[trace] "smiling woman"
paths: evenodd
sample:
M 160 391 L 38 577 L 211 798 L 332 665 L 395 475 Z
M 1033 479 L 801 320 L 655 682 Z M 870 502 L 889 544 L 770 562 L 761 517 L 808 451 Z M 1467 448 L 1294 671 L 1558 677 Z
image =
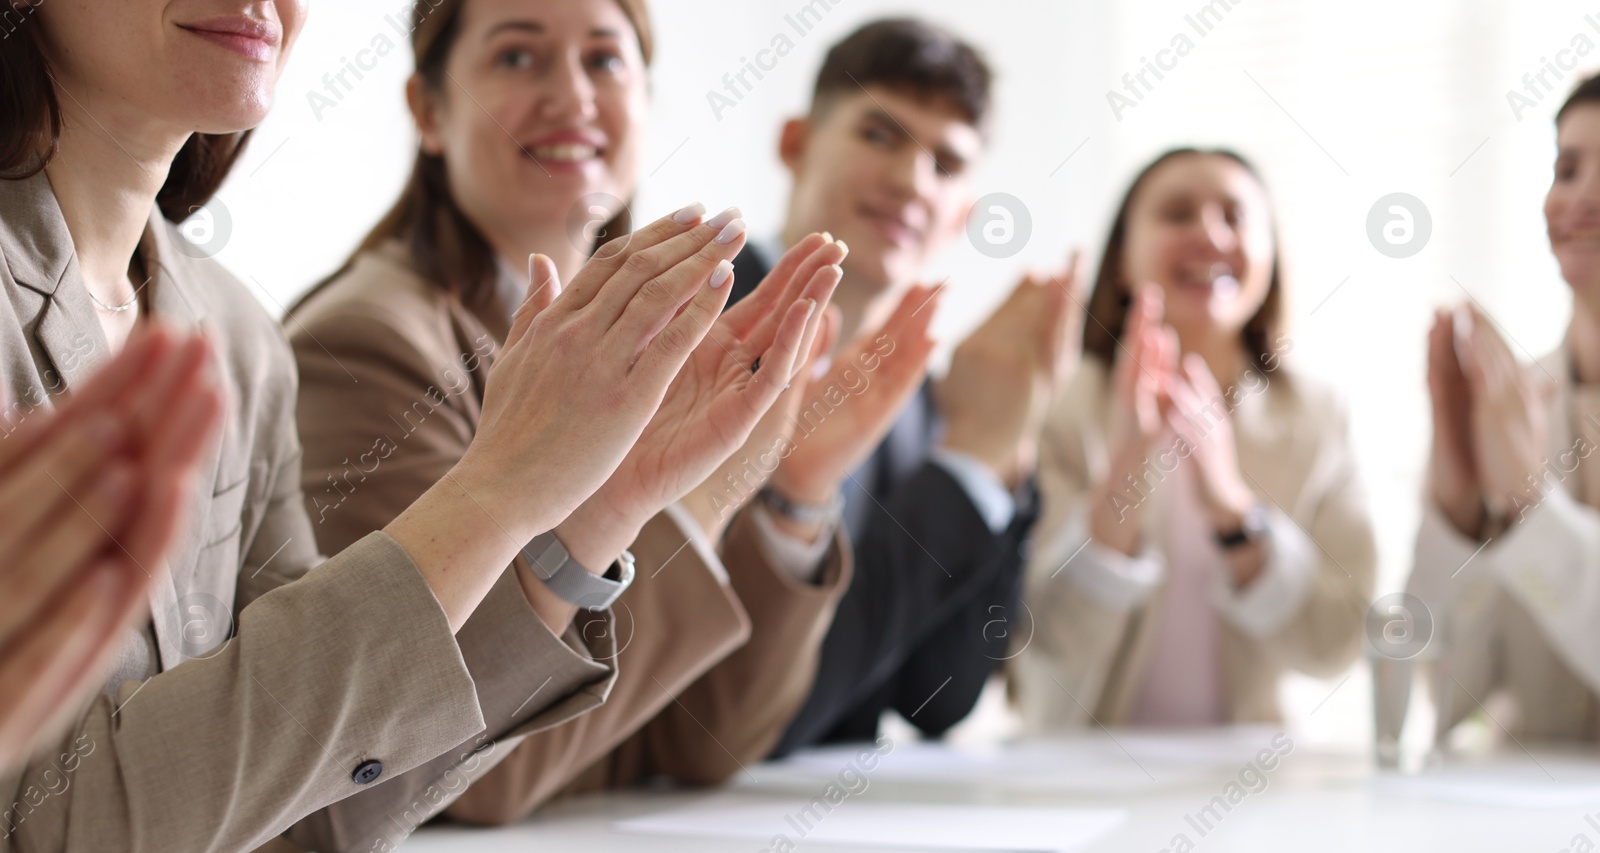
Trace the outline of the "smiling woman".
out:
M 323 562 L 300 490 L 302 448 L 294 423 L 295 366 L 281 331 L 242 285 L 213 261 L 183 252 L 175 224 L 222 182 L 248 129 L 263 119 L 304 14 L 300 0 L 130 0 L 112 6 L 54 0 L 41 4 L 0 47 L 0 383 L 0 397 L 49 406 L 89 390 L 88 373 L 121 350 L 136 325 L 154 319 L 213 341 L 185 348 L 227 400 L 219 443 L 201 447 L 189 528 L 151 588 L 149 622 L 125 635 L 104 691 L 70 710 L 71 726 L 40 757 L 0 776 L 0 802 L 26 805 L 4 814 L 0 850 L 250 850 L 281 834 L 312 849 L 348 849 L 394 842 L 394 816 L 446 774 L 485 772 L 496 760 L 475 750 L 486 737 L 504 744 L 597 706 L 613 676 L 611 635 L 583 637 L 572 628 L 574 608 L 539 577 L 506 571 L 520 547 L 547 532 L 614 474 L 726 300 L 724 268 L 741 242 L 689 217 L 663 218 L 570 278 L 570 296 L 518 314 L 480 391 L 486 421 L 439 485 L 420 494 L 391 522 Z M 773 365 L 738 388 L 750 421 L 774 400 L 807 332 L 805 306 L 787 305 L 760 354 Z M 137 432 L 196 440 L 195 406 L 216 398 L 198 394 L 134 419 Z M 64 788 L 47 756 L 69 754 L 77 743 L 93 744 Z M 174 394 L 187 374 L 165 369 L 155 387 Z M 610 518 L 594 522 L 595 539 L 618 536 Z M 620 546 L 594 569 L 606 573 Z M 725 415 L 732 436 L 744 421 Z

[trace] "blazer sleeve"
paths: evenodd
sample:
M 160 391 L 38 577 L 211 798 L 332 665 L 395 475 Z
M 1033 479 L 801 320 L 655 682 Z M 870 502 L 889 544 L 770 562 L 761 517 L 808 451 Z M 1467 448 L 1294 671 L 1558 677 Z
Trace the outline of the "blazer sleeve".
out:
M 1427 618 L 1435 635 L 1429 640 L 1449 646 L 1449 673 L 1466 693 L 1451 704 L 1454 726 L 1478 707 L 1469 697 L 1487 698 L 1503 681 L 1498 662 L 1502 659 L 1497 602 L 1501 593 L 1488 549 L 1460 534 L 1431 500 L 1425 500 L 1406 591 L 1417 599 L 1427 614 L 1412 612 L 1405 601 L 1379 615 L 1386 622 L 1395 620 L 1408 631 L 1417 631 L 1420 619 Z
M 329 549 L 383 527 L 450 470 L 465 451 L 473 435 L 462 397 L 472 388 L 459 372 L 465 365 L 461 352 L 436 353 L 432 360 L 413 342 L 424 337 L 384 310 L 338 313 L 299 327 L 291 338 L 302 375 L 298 417 L 306 445 L 304 476 L 306 509 L 319 542 Z M 561 637 L 554 636 L 528 604 L 511 564 L 455 637 L 485 721 L 473 740 L 463 739 L 408 778 L 372 788 L 300 823 L 289 836 L 296 843 L 317 850 L 352 850 L 397 843 L 420 822 L 443 810 L 530 734 L 557 726 L 602 704 L 615 680 L 615 638 L 610 615 L 580 617 Z
M 989 586 L 995 575 L 1020 569 L 1020 542 L 1032 520 L 1020 512 L 1010 528 L 999 533 L 992 531 L 964 489 L 944 467 L 930 460 L 903 482 L 872 515 L 855 550 L 856 571 L 840 603 L 821 650 L 816 681 L 809 696 L 774 751 L 778 756 L 823 740 L 842 721 L 854 715 L 863 701 L 884 691 L 899 679 L 902 667 L 929 638 L 932 632 L 966 606 L 987 614 L 988 603 L 976 594 Z M 946 672 L 964 679 L 985 679 L 999 661 L 985 661 L 978 671 Z M 980 636 L 957 641 L 979 644 Z M 975 662 L 970 655 L 961 658 L 963 663 Z M 928 685 L 929 695 L 937 685 Z
M 799 583 L 778 567 L 765 548 L 760 532 L 748 508 L 732 520 L 721 547 L 734 591 L 749 614 L 752 629 L 747 643 L 696 681 L 642 731 L 637 746 L 643 755 L 641 776 L 664 775 L 686 784 L 717 785 L 767 756 L 804 701 L 814 682 L 822 641 L 831 624 L 834 610 L 853 573 L 847 536 L 841 528 L 828 549 L 818 583 Z
M 1267 502 L 1274 520 L 1268 569 L 1244 595 L 1277 596 L 1284 607 L 1268 629 L 1252 633 L 1247 623 L 1241 627 L 1291 668 L 1318 678 L 1330 678 L 1343 672 L 1360 655 L 1365 621 L 1375 584 L 1377 551 L 1368 503 L 1348 436 L 1347 420 L 1341 407 L 1330 403 L 1317 407 L 1328 412 L 1321 417 L 1322 439 L 1309 480 L 1318 486 L 1303 492 L 1295 508 L 1287 497 L 1263 493 L 1262 477 L 1247 476 L 1259 496 Z M 1237 609 L 1232 615 L 1238 625 Z
M 619 675 L 604 706 L 564 725 L 530 735 L 500 763 L 475 783 L 447 810 L 450 817 L 471 823 L 497 825 L 521 820 L 569 784 L 595 762 L 602 760 L 673 701 L 673 697 L 749 637 L 749 621 L 737 600 L 711 567 L 718 558 L 665 512 L 648 523 L 632 546 L 636 559 L 636 580 L 615 604 Z

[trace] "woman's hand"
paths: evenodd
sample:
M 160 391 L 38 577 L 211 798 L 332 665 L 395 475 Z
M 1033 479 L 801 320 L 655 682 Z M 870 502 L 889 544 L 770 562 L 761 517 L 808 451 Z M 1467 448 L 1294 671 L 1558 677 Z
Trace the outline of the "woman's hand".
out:
M 802 405 L 817 388 L 826 371 L 842 325 L 842 314 L 837 306 L 829 305 L 804 363 L 789 386 L 756 425 L 744 445 L 682 500 L 710 542 L 720 541 L 733 517 L 758 493 L 787 454 L 792 452 L 795 426 Z
M 176 540 L 194 488 L 196 462 L 211 443 L 222 416 L 221 397 L 208 373 L 209 348 L 204 341 L 157 330 L 135 334 L 121 352 L 53 412 L 27 411 L 0 436 L 0 568 L 0 773 L 24 752 L 59 712 L 71 710 L 79 693 L 99 684 L 107 660 L 123 640 L 128 627 L 145 614 L 146 590 L 165 570 L 164 561 Z
M 1473 438 L 1473 401 L 1470 387 L 1457 352 L 1456 312 L 1450 309 L 1438 309 L 1429 335 L 1428 346 L 1428 382 L 1431 400 L 1433 433 L 1429 471 L 1431 499 L 1462 536 L 1477 539 L 1484 525 L 1484 495 L 1477 471 L 1476 450 Z
M 665 400 L 619 468 L 556 532 L 580 566 L 604 568 L 629 544 L 647 520 L 703 483 L 741 447 L 794 378 L 801 353 L 808 353 L 824 320 L 824 310 L 842 275 L 839 265 L 847 254 L 844 245 L 813 233 L 792 247 L 750 296 L 724 313 L 667 390 Z M 731 289 L 731 268 L 720 289 L 724 294 Z
M 1176 368 L 1179 346 L 1175 331 L 1162 325 L 1163 304 L 1159 287 L 1147 286 L 1138 291 L 1131 306 L 1112 377 L 1112 422 L 1108 439 L 1111 458 L 1108 480 L 1093 487 L 1089 520 L 1091 537 L 1100 544 L 1132 556 L 1138 547 L 1144 497 L 1139 492 L 1129 493 L 1128 480 L 1142 485 L 1150 453 L 1169 428 L 1164 412 L 1171 405 L 1167 395 L 1170 377 Z
M 1547 439 L 1545 394 L 1530 380 L 1486 316 L 1474 307 L 1465 372 L 1472 401 L 1472 434 L 1476 468 L 1488 510 L 1500 524 L 1511 524 L 1543 498 L 1537 480 Z
M 611 477 L 657 411 L 671 382 L 716 320 L 727 297 L 729 276 L 719 272 L 744 245 L 744 225 L 733 209 L 703 224 L 696 204 L 605 245 L 544 310 L 537 309 L 555 269 L 547 263 L 530 285 L 530 299 L 519 309 L 489 377 L 477 435 L 456 467 L 384 529 L 416 563 L 454 630 L 462 626 L 504 568 L 534 536 L 555 527 Z

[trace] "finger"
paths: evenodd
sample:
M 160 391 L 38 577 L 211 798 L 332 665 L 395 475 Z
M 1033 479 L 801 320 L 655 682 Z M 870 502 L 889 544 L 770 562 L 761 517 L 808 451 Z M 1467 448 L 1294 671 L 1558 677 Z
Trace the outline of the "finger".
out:
M 142 447 L 158 440 L 165 426 L 164 421 L 177 402 L 179 393 L 201 374 L 211 375 L 215 360 L 210 342 L 204 336 L 190 336 L 180 341 L 172 356 L 153 367 L 148 386 L 134 403 L 129 414 L 130 429 L 135 446 Z
M 648 275 L 634 287 L 626 275 L 618 276 L 594 302 L 597 307 L 625 293 L 629 294 L 607 335 L 619 349 L 635 355 L 635 364 L 644 353 L 654 348 L 669 360 L 688 356 L 718 317 L 732 289 L 734 274 L 731 260 L 742 248 L 745 242 L 744 221 L 736 219 L 719 232 L 706 226 L 634 258 L 649 258 L 636 265 L 630 260 L 633 275 Z M 642 273 L 667 259 L 672 265 L 656 272 Z M 656 347 L 656 338 L 670 330 L 674 332 Z
M 0 561 L 13 565 L 28 543 L 37 537 L 47 519 L 64 514 L 71 509 L 71 495 L 85 488 L 92 475 L 98 475 L 117 451 L 124 431 L 113 416 L 102 413 L 68 425 L 52 436 L 28 459 L 0 480 L 0 504 L 6 523 L 0 526 Z
M 74 586 L 68 587 L 52 606 L 0 650 L 0 764 L 20 755 L 45 731 L 52 716 L 71 707 L 68 700 L 121 643 L 123 626 L 119 616 L 130 609 L 142 595 L 142 587 L 127 587 L 114 569 L 104 564 L 84 574 Z
M 802 301 L 812 301 L 817 307 L 804 327 L 799 353 L 788 380 L 791 384 L 810 365 L 816 356 L 816 342 L 829 324 L 829 301 L 842 278 L 842 267 L 830 266 L 816 272 L 802 296 Z M 831 352 L 831 342 L 822 352 Z
M 787 304 L 798 299 L 798 291 L 791 292 L 791 285 L 802 266 L 808 262 L 815 253 L 830 242 L 820 233 L 811 233 L 786 251 L 769 273 L 746 298 L 726 310 L 725 316 L 741 340 L 759 316 L 764 316 L 776 305 Z
M 144 469 L 147 474 L 175 469 L 185 471 L 194 468 L 196 464 L 212 446 L 226 411 L 221 393 L 208 379 L 196 377 L 175 405 L 170 422 L 171 428 L 162 432 L 146 449 L 144 456 Z
M 122 350 L 114 356 L 85 383 L 66 397 L 57 400 L 55 412 L 32 411 L 33 407 L 25 401 L 15 403 L 0 434 L 0 473 L 8 472 L 16 462 L 33 454 L 46 437 L 89 413 L 118 410 L 120 401 L 142 390 L 147 382 L 149 369 L 154 361 L 169 354 L 174 342 L 172 335 L 159 325 L 136 331 Z
M 822 313 L 822 322 L 814 338 L 807 362 L 802 368 L 806 385 L 813 381 L 827 374 L 831 366 L 833 351 L 838 342 L 842 327 L 842 311 L 835 305 L 828 305 Z
M 530 286 L 526 297 L 513 316 L 511 328 L 507 335 L 503 349 L 509 349 L 522 339 L 538 314 L 554 303 L 561 291 L 559 273 L 551 257 L 536 253 L 529 257 Z
M 838 280 L 831 277 L 830 268 L 840 270 L 848 251 L 844 244 L 837 242 L 828 242 L 817 249 L 796 268 L 793 278 L 777 302 L 746 324 L 740 338 L 757 350 L 765 349 L 770 344 L 785 313 L 776 307 L 791 305 L 803 299 L 811 299 L 821 306 L 827 305 Z
M 696 347 L 702 345 L 721 312 L 732 287 L 734 276 L 731 260 L 721 259 L 708 278 L 687 278 L 694 272 L 684 273 L 683 282 L 703 282 L 681 310 L 674 308 L 664 313 L 665 321 L 658 331 L 640 329 L 638 323 L 655 322 L 644 310 L 631 320 L 626 315 L 618 325 L 624 346 L 635 346 L 638 354 L 629 373 L 652 387 L 659 386 L 663 391 Z M 703 263 L 685 263 L 692 270 L 703 269 Z M 712 339 L 704 345 L 721 347 L 723 342 Z M 698 253 L 692 261 L 705 262 L 708 257 Z M 680 282 L 667 285 L 670 291 L 683 287 Z M 630 342 L 643 338 L 642 350 Z
M 807 333 L 813 319 L 821 316 L 815 301 L 807 299 L 791 305 L 783 318 L 771 347 L 762 354 L 760 366 L 751 378 L 750 390 L 754 392 L 752 406 L 756 413 L 764 413 L 789 385 Z
M 675 301 L 674 308 L 687 300 L 687 296 L 673 291 L 668 285 L 673 282 L 683 284 L 682 277 L 672 278 L 672 272 L 686 262 L 696 258 L 709 259 L 696 281 L 703 284 L 718 260 L 731 259 L 745 244 L 745 224 L 734 207 L 711 219 L 650 247 L 635 251 L 630 247 L 628 256 L 602 286 L 587 307 L 597 321 L 609 328 L 617 324 L 629 309 L 639 307 L 642 296 L 644 305 L 654 308 Z
M 112 537 L 110 531 L 122 528 L 134 491 L 133 467 L 127 463 L 119 461 L 111 464 L 93 486 L 70 498 L 70 502 L 46 524 L 32 531 L 29 539 L 21 544 L 6 572 L 7 595 L 0 596 L 0 637 L 9 636 L 32 619 L 61 588 L 73 582 L 88 566 L 91 557 L 104 551 Z
M 587 306 L 634 255 L 652 248 L 699 226 L 705 211 L 704 205 L 694 203 L 670 215 L 657 220 L 639 230 L 618 237 L 602 245 L 566 287 L 563 298 L 557 298 L 561 309 L 575 311 Z M 729 215 L 726 210 L 719 218 Z M 737 208 L 731 209 L 737 217 Z

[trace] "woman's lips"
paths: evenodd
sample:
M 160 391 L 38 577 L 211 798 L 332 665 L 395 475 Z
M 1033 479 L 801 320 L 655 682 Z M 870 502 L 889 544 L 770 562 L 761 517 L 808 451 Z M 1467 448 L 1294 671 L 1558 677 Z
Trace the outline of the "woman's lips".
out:
M 252 60 L 264 62 L 273 60 L 276 56 L 281 34 L 275 24 L 247 19 L 223 19 L 180 26 L 181 28 L 217 45 Z

